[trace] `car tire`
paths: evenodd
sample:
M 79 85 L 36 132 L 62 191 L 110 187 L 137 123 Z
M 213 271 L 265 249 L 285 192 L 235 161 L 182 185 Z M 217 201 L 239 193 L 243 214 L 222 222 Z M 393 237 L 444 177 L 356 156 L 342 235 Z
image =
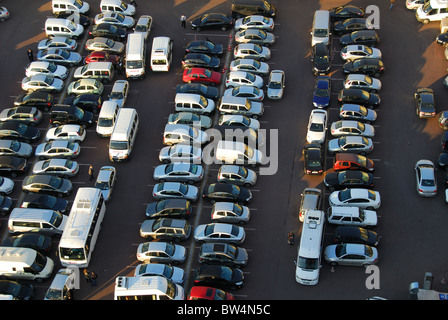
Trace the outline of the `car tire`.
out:
M 6 21 L 6 19 L 2 17 L 1 19 L 0 17 L 0 23 L 2 23 Z

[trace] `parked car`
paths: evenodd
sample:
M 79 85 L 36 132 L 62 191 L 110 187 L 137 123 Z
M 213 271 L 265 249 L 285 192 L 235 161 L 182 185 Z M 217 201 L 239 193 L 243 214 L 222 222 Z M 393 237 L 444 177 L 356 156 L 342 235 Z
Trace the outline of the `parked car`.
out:
M 45 194 L 30 193 L 26 194 L 21 205 L 22 209 L 23 208 L 48 209 L 57 211 L 61 213 L 67 212 L 68 208 L 68 200 L 59 198 L 51 195 Z
M 380 194 L 378 191 L 362 188 L 349 188 L 339 191 L 335 191 L 330 194 L 329 201 L 331 206 L 355 206 L 368 209 L 368 210 L 377 209 L 379 208 L 381 203 Z
M 51 62 L 58 64 L 67 65 L 68 67 L 72 67 L 77 65 L 81 63 L 83 57 L 79 53 L 63 49 L 55 48 L 44 50 L 39 50 L 36 56 L 38 61 L 42 61 Z
M 329 50 L 326 44 L 324 43 L 316 43 L 312 48 L 311 56 L 312 68 L 313 74 L 318 75 L 325 75 L 329 73 L 331 65 L 330 58 Z
M 189 53 L 201 53 L 215 55 L 221 55 L 223 52 L 223 45 L 209 41 L 203 40 L 196 40 L 189 42 L 186 47 L 186 52 Z
M 153 25 L 153 20 L 152 16 L 148 15 L 141 15 L 139 19 L 138 19 L 134 28 L 134 33 L 139 33 L 144 35 L 145 40 L 147 40 L 152 29 Z
M 68 75 L 68 69 L 64 66 L 56 64 L 52 62 L 40 61 L 35 61 L 28 64 L 25 73 L 27 77 L 30 77 L 37 74 L 44 74 L 52 77 L 56 77 L 62 80 L 66 79 Z
M 324 157 L 322 149 L 322 145 L 317 143 L 311 144 L 305 144 L 303 148 L 302 153 L 304 157 L 304 170 L 305 174 L 317 174 L 319 175 L 323 173 L 323 163 Z
M 93 26 L 91 31 L 89 31 L 89 35 L 93 37 L 103 37 L 110 38 L 113 40 L 118 41 L 122 41 L 126 39 L 126 31 L 123 27 L 109 23 L 101 23 Z
M 40 138 L 40 132 L 37 128 L 16 122 L 4 122 L 0 124 L 0 139 L 8 139 L 15 140 L 28 143 L 36 141 Z
M 82 126 L 74 124 L 66 124 L 62 125 L 48 129 L 45 137 L 47 142 L 58 140 L 64 140 L 74 142 L 81 142 L 85 139 L 86 133 L 85 129 Z
M 227 292 L 217 288 L 204 286 L 193 286 L 190 290 L 189 294 L 188 295 L 187 300 L 234 300 L 234 296 L 231 294 Z
M 350 103 L 363 105 L 369 108 L 374 108 L 380 106 L 381 100 L 378 94 L 370 93 L 366 91 L 359 89 L 342 89 L 338 95 L 338 100 L 340 104 Z
M 26 233 L 22 233 L 18 235 L 14 236 L 10 236 L 6 238 L 2 244 L 2 246 L 31 248 L 43 254 L 49 254 L 50 250 L 52 246 L 52 240 L 50 236 L 42 234 L 35 232 L 28 232 Z
M 236 32 L 235 37 L 235 42 L 238 43 L 252 43 L 259 44 L 265 46 L 270 46 L 274 44 L 275 42 L 275 37 L 273 33 L 265 31 L 266 30 L 248 28 L 250 29 L 244 29 Z
M 194 186 L 184 184 L 177 182 L 164 182 L 162 183 L 158 183 L 154 186 L 153 191 L 153 195 L 154 199 L 159 200 L 169 198 L 179 198 L 187 200 L 193 202 L 197 201 L 199 192 L 198 188 Z
M 154 180 L 161 182 L 171 181 L 172 182 L 185 182 L 189 184 L 193 184 L 202 180 L 204 171 L 201 165 L 192 164 L 186 163 L 174 163 L 170 164 L 163 164 L 155 167 L 153 175 Z
M 245 187 L 251 187 L 256 184 L 257 179 L 257 175 L 253 170 L 245 168 L 246 167 L 235 165 L 221 165 L 220 169 L 218 170 L 217 181 L 220 182 L 233 183 L 231 184 L 241 185 Z
M 335 244 L 350 243 L 356 243 L 368 245 L 372 247 L 377 247 L 379 243 L 379 238 L 377 233 L 373 231 L 361 227 L 349 226 L 338 226 L 335 231 L 333 236 L 333 240 Z
M 273 18 L 265 17 L 261 15 L 250 15 L 245 17 L 237 19 L 235 22 L 235 30 L 238 31 L 242 29 L 260 29 L 264 30 L 271 31 L 273 30 L 275 25 L 274 20 Z
M 109 96 L 109 100 L 113 100 L 117 103 L 119 107 L 124 107 L 129 93 L 129 81 L 125 80 L 116 80 L 111 90 L 111 92 Z
M 30 93 L 24 94 L 19 95 L 14 101 L 14 106 L 33 106 L 43 110 L 48 111 L 51 107 L 53 103 L 53 97 L 51 94 L 44 92 L 35 91 Z
M 185 262 L 187 254 L 185 247 L 177 244 L 173 244 L 165 242 L 147 242 L 139 244 L 137 251 L 137 259 L 146 263 L 161 263 L 177 265 Z
M 236 268 L 234 269 L 226 266 L 216 265 L 201 265 L 195 272 L 193 281 L 195 286 L 199 285 L 202 286 L 211 286 L 219 288 L 228 289 L 234 290 L 242 287 L 244 283 L 244 277 L 243 273 L 240 269 Z
M 201 53 L 190 53 L 186 54 L 181 62 L 182 66 L 182 68 L 186 69 L 187 68 L 199 67 L 217 70 L 219 69 L 221 62 L 219 58 L 205 54 Z
M 372 28 L 372 26 L 370 22 L 365 18 L 348 18 L 348 19 L 337 21 L 333 23 L 333 32 L 338 35 L 340 35 L 360 30 L 366 30 Z
M 116 168 L 112 166 L 102 166 L 99 171 L 97 175 L 97 178 L 95 182 L 94 187 L 100 189 L 103 195 L 103 197 L 105 201 L 109 201 L 111 198 L 112 193 L 114 189 L 117 179 L 117 175 Z
M 146 208 L 145 213 L 146 217 L 151 219 L 162 218 L 188 218 L 191 216 L 193 209 L 190 201 L 183 199 L 165 199 L 158 201 L 149 203 Z
M 306 141 L 311 144 L 316 143 L 322 144 L 325 140 L 327 127 L 327 120 L 328 116 L 327 111 L 318 109 L 313 109 L 311 112 L 308 123 L 307 130 Z
M 119 54 L 123 53 L 124 49 L 124 44 L 121 42 L 115 41 L 111 39 L 104 37 L 96 37 L 92 39 L 88 39 L 85 44 L 85 46 L 86 50 L 91 51 L 105 51 L 110 52 L 115 54 Z
M 202 130 L 210 128 L 212 125 L 212 121 L 210 117 L 208 116 L 198 114 L 190 112 L 176 112 L 178 113 L 173 113 L 168 116 L 168 120 L 167 123 L 170 124 L 182 124 L 192 126 L 199 126 Z
M 95 79 L 91 79 L 87 78 L 85 79 L 81 79 L 74 81 L 70 83 L 67 89 L 67 94 L 69 95 L 92 94 L 96 94 L 100 95 L 102 94 L 104 89 L 104 85 L 99 81 Z
M 93 51 L 85 57 L 84 60 L 85 63 L 88 64 L 92 62 L 111 62 L 115 67 L 118 63 L 119 61 L 119 56 L 111 54 L 105 51 Z
M 35 126 L 41 123 L 43 117 L 41 112 L 36 107 L 22 106 L 17 107 L 5 108 L 0 113 L 0 122 L 16 122 L 31 126 Z
M 242 59 L 247 58 L 263 61 L 269 60 L 271 56 L 271 52 L 270 49 L 263 45 L 254 43 L 241 43 L 237 45 L 236 45 L 234 49 L 233 54 L 235 59 L 242 58 Z
M 72 159 L 77 157 L 80 153 L 81 149 L 79 143 L 63 140 L 56 140 L 50 142 L 42 143 L 37 146 L 35 150 L 35 154 L 40 160 L 44 159 L 53 158 L 61 158 Z
M 343 67 L 343 71 L 348 74 L 350 73 L 363 74 L 371 76 L 377 77 L 384 73 L 385 68 L 383 63 L 380 59 L 374 58 L 359 58 L 354 60 L 346 62 Z
M 339 110 L 339 118 L 346 120 L 354 120 L 363 122 L 368 124 L 374 122 L 377 117 L 377 113 L 373 110 L 357 104 L 349 103 L 345 103 L 347 104 L 343 104 Z
M 223 223 L 234 223 L 243 225 L 247 223 L 250 218 L 250 209 L 246 206 L 241 205 L 231 202 L 215 202 L 212 207 L 211 214 L 211 218 L 214 223 L 218 222 Z
M 363 155 L 372 152 L 374 148 L 373 141 L 369 138 L 361 136 L 342 136 L 337 138 L 329 140 L 328 145 L 328 151 L 331 153 L 344 152 L 357 153 Z
M 281 70 L 272 70 L 270 74 L 266 88 L 267 88 L 266 94 L 269 99 L 275 100 L 280 99 L 283 97 L 285 85 L 285 72 Z
M 10 16 L 10 14 L 6 7 L 0 7 L 0 23 L 2 23 L 6 21 Z
M 72 160 L 63 159 L 57 158 L 52 159 L 44 160 L 37 161 L 33 166 L 32 171 L 33 175 L 42 174 L 54 175 L 59 176 L 65 178 L 69 178 L 73 177 L 77 175 L 79 171 L 79 166 L 77 162 Z
M 418 117 L 423 118 L 430 118 L 435 116 L 436 112 L 436 108 L 435 95 L 434 90 L 427 88 L 418 88 L 414 95 L 414 99 L 416 106 L 416 113 Z
M 69 51 L 75 51 L 77 48 L 77 41 L 71 38 L 65 37 L 54 37 L 50 38 L 47 38 L 39 41 L 37 47 L 38 50 L 61 49 Z
M 245 231 L 243 227 L 225 223 L 212 223 L 208 224 L 202 224 L 197 226 L 194 232 L 194 237 L 195 241 L 201 244 L 208 242 L 213 242 L 226 243 L 238 245 L 243 243 L 245 239 Z
M 269 66 L 267 63 L 258 61 L 259 60 L 251 59 L 239 59 L 231 61 L 229 69 L 231 72 L 236 71 L 244 71 L 252 73 L 257 75 L 264 76 L 269 74 Z
M 201 245 L 199 251 L 199 255 L 198 259 L 200 264 L 216 264 L 236 268 L 243 268 L 247 265 L 248 259 L 248 255 L 247 251 L 243 248 L 229 244 L 223 243 L 205 243 Z
M 243 204 L 248 204 L 252 199 L 252 194 L 248 188 L 239 186 L 232 184 L 213 183 L 203 189 L 203 198 L 207 200 L 216 201 L 230 201 Z
M 221 126 L 239 126 L 243 129 L 246 128 L 250 128 L 256 131 L 260 130 L 260 122 L 257 120 L 243 115 L 225 114 L 219 117 L 218 121 L 218 125 Z
M 91 125 L 95 122 L 94 116 L 92 112 L 86 111 L 76 106 L 66 105 L 54 105 L 51 110 L 50 117 L 50 124 L 53 126 L 58 126 L 68 124 L 73 124 L 80 125 L 83 127 L 87 127 Z
M 25 192 L 43 193 L 52 195 L 56 195 L 59 197 L 68 196 L 71 192 L 73 188 L 72 184 L 69 179 L 60 178 L 56 176 L 47 174 L 41 174 L 37 175 L 32 175 L 25 177 L 22 183 L 22 190 Z
M 4 279 L 5 280 L 0 280 L 0 295 L 10 295 L 14 297 L 14 299 L 21 300 L 32 300 L 35 295 L 35 290 L 33 285 L 25 283 L 20 283 L 16 281 L 12 280 L 8 280 Z M 0 13 L 4 13 L 4 8 L 0 7 Z M 0 21 L 1 20 L 7 19 L 3 17 L 0 17 Z
M 330 12 L 330 19 L 333 21 L 342 20 L 350 18 L 360 18 L 364 17 L 365 13 L 364 9 L 361 8 L 353 5 L 344 5 L 336 7 L 335 7 L 329 10 Z
M 316 80 L 314 89 L 313 98 L 313 106 L 317 108 L 323 108 L 328 107 L 330 103 L 331 91 L 331 78 L 327 76 L 318 76 Z
M 207 69 L 194 67 L 195 68 L 190 68 L 184 69 L 183 74 L 182 80 L 185 82 L 190 83 L 199 83 L 208 84 L 214 86 L 215 86 L 221 83 L 221 74 L 215 71 L 211 71 Z
M 344 88 L 347 89 L 361 89 L 370 92 L 375 93 L 381 91 L 381 87 L 382 87 L 381 81 L 375 78 L 362 74 L 348 74 L 345 79 L 344 84 Z
M 223 96 L 227 96 L 240 97 L 246 98 L 250 100 L 257 101 L 261 102 L 264 98 L 264 94 L 263 90 L 253 86 L 249 86 L 243 85 L 238 87 L 230 88 L 225 90 Z
M 161 150 L 159 154 L 159 160 L 164 163 L 179 162 L 186 162 L 200 164 L 202 159 L 202 149 L 186 144 L 175 144 L 175 145 L 164 147 Z
M 21 88 L 25 91 L 29 92 L 40 91 L 54 93 L 62 91 L 64 84 L 63 80 L 59 78 L 50 76 L 43 74 L 37 74 L 30 77 L 23 78 L 21 84 Z
M 421 196 L 428 197 L 432 197 L 436 196 L 437 192 L 437 182 L 435 170 L 436 170 L 433 162 L 429 160 L 418 160 L 415 165 L 415 169 L 417 185 L 417 193 Z
M 107 23 L 126 28 L 128 29 L 134 26 L 135 22 L 134 18 L 130 16 L 115 12 L 104 12 L 97 14 L 94 18 L 94 23 L 96 24 Z
M 378 217 L 376 212 L 370 209 L 365 209 L 358 206 L 352 205 L 346 206 L 332 206 L 327 210 L 328 218 L 328 222 L 332 224 L 338 225 L 355 226 L 360 227 L 371 228 L 376 226 L 378 221 Z
M 176 284 L 182 285 L 185 279 L 185 271 L 181 268 L 172 266 L 168 264 L 160 263 L 148 263 L 144 264 L 140 264 L 136 266 L 134 273 L 134 277 L 153 276 L 161 276 L 170 280 Z
M 370 159 L 364 156 L 353 153 L 337 153 L 334 159 L 333 168 L 335 171 L 344 170 L 362 170 L 368 172 L 374 172 L 374 162 Z
M 332 123 L 331 128 L 331 134 L 336 137 L 341 136 L 355 135 L 368 137 L 372 138 L 375 134 L 375 130 L 372 125 L 363 123 L 355 120 L 340 120 Z
M 375 30 L 362 30 L 358 31 L 355 31 L 348 34 L 343 35 L 340 39 L 340 42 L 341 46 L 345 46 L 357 44 L 360 44 L 372 47 L 376 47 L 380 42 L 380 39 L 378 35 Z
M 12 176 L 13 177 L 24 174 L 28 168 L 28 162 L 25 158 L 21 157 L 11 156 L 1 156 L 0 159 L 0 174 L 5 175 L 3 174 L 8 174 Z
M 359 170 L 346 170 L 342 171 L 332 172 L 326 174 L 324 180 L 325 185 L 330 191 L 339 190 L 346 188 L 354 187 L 369 188 L 373 188 L 374 184 L 374 179 L 373 174 L 369 173 Z
M 6 139 L 4 140 L 0 140 L 0 156 L 12 156 L 19 157 L 30 158 L 33 152 L 33 149 L 31 145 L 27 143 L 21 142 L 14 140 L 10 140 Z
M 376 264 L 378 260 L 378 252 L 376 248 L 361 244 L 344 244 L 330 245 L 325 248 L 324 254 L 325 260 L 329 263 L 333 265 L 362 266 L 366 266 Z
M 6 177 L 0 176 L 0 194 L 4 196 L 4 195 L 8 195 L 12 193 L 14 186 L 14 181 Z
M 365 45 L 359 44 L 357 45 L 348 45 L 342 48 L 340 54 L 342 59 L 349 61 L 352 61 L 356 59 L 363 58 L 371 58 L 380 59 L 382 58 L 382 54 L 380 50 L 376 48 L 372 48 Z
M 221 13 L 207 13 L 191 21 L 191 27 L 193 30 L 200 31 L 204 29 L 220 29 L 224 31 L 228 29 L 233 27 L 233 18 L 229 15 Z
M 218 88 L 212 86 L 208 86 L 203 84 L 197 83 L 188 83 L 186 84 L 177 85 L 176 88 L 176 93 L 188 93 L 199 94 L 206 98 L 212 99 L 214 100 L 218 99 L 219 95 L 219 91 Z
M 156 219 L 148 219 L 144 221 L 141 225 L 140 230 L 140 236 L 145 238 L 149 238 L 152 240 L 162 240 L 178 242 L 183 241 L 188 239 L 191 233 L 191 226 L 184 219 L 162 218 L 158 218 Z
M 226 87 L 236 87 L 242 85 L 247 85 L 254 86 L 258 88 L 262 88 L 263 84 L 263 80 L 260 75 L 257 75 L 253 73 L 245 71 L 232 71 L 227 74 L 226 79 Z

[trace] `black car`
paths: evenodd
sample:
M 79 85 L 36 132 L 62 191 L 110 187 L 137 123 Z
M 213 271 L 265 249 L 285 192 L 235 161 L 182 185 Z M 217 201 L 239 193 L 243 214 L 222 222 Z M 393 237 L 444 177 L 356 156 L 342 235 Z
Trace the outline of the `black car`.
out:
M 338 21 L 333 24 L 333 31 L 334 33 L 339 35 L 352 32 L 355 31 L 361 30 L 365 30 L 369 29 L 369 26 L 366 18 L 350 18 L 342 21 Z
M 104 37 L 109 38 L 115 41 L 122 41 L 126 39 L 126 30 L 122 27 L 118 26 L 108 23 L 99 23 L 101 24 L 94 25 L 91 31 L 89 31 L 89 35 L 93 37 Z
M 0 215 L 4 215 L 9 214 L 12 209 L 13 205 L 13 202 L 11 198 L 7 196 L 1 195 L 0 196 Z
M 318 43 L 313 46 L 312 51 L 311 57 L 312 67 L 313 74 L 318 75 L 324 75 L 329 73 L 330 69 L 330 57 L 329 50 L 326 44 L 322 43 Z
M 239 203 L 244 204 L 248 204 L 252 200 L 252 196 L 251 192 L 248 188 L 239 186 L 233 184 L 221 183 L 215 183 L 211 184 L 203 190 L 203 198 L 208 200 L 215 201 L 230 201 Z
M 79 95 L 65 98 L 63 104 L 68 105 L 76 106 L 86 111 L 87 111 L 91 112 L 95 114 L 99 113 L 101 106 L 103 101 L 101 95 L 97 94 L 81 94 Z
M 415 94 L 414 93 L 414 98 L 416 106 L 416 114 L 421 118 L 427 118 L 434 117 L 436 113 L 435 106 L 436 105 L 435 100 L 435 95 L 433 90 L 429 88 L 418 88 Z
M 448 32 L 443 33 L 439 34 L 436 38 L 436 42 L 441 45 L 446 46 L 448 43 Z
M 221 44 L 216 44 L 210 41 L 202 40 L 194 40 L 196 41 L 191 41 L 186 47 L 186 52 L 189 53 L 201 53 L 215 55 L 221 55 L 223 52 L 223 45 Z
M 92 125 L 94 122 L 94 116 L 92 112 L 86 111 L 76 106 L 66 105 L 54 105 L 51 111 L 50 116 L 50 122 L 53 126 L 57 126 L 67 124 L 78 124 L 84 127 Z
M 0 124 L 0 139 L 11 139 L 29 143 L 38 140 L 40 137 L 40 133 L 39 129 L 27 125 L 14 122 L 5 122 Z
M 221 13 L 209 13 L 203 15 L 200 17 L 191 21 L 191 29 L 199 31 L 203 29 L 214 29 L 219 28 L 224 31 L 230 28 L 232 28 L 233 24 L 233 18 L 229 15 Z
M 343 170 L 345 171 L 331 172 L 326 174 L 324 179 L 324 183 L 331 191 L 336 190 L 340 190 L 346 188 L 354 188 L 358 187 L 363 188 L 372 188 L 374 184 L 374 179 L 373 174 L 365 172 L 358 170 Z
M 357 243 L 364 244 L 375 247 L 378 246 L 379 242 L 378 233 L 368 230 L 364 228 L 351 226 L 338 226 L 335 231 L 333 239 L 334 243 Z
M 223 243 L 205 243 L 201 245 L 199 252 L 199 262 L 203 264 L 218 264 L 230 267 L 243 268 L 247 265 L 248 260 L 248 256 L 247 251 L 243 248 L 238 247 L 231 244 Z
M 304 170 L 305 174 L 313 175 L 316 174 L 321 175 L 323 172 L 323 157 L 322 146 L 316 143 L 314 144 L 308 144 L 304 145 L 302 152 L 304 159 Z
M 205 286 L 209 286 L 216 287 L 220 289 L 234 290 L 242 287 L 244 283 L 244 276 L 242 271 L 237 268 L 233 268 L 225 266 L 217 265 L 203 265 L 196 269 L 194 276 L 194 285 Z
M 165 217 L 178 218 L 189 218 L 192 212 L 192 207 L 190 201 L 183 199 L 165 199 L 155 202 L 149 203 L 146 208 L 146 212 L 145 213 L 147 218 L 152 218 L 152 219 Z
M 366 107 L 370 108 L 374 108 L 379 106 L 380 102 L 380 98 L 377 94 L 371 93 L 361 89 L 344 89 L 339 92 L 338 96 L 338 100 L 340 104 L 348 103 L 351 104 L 360 104 Z
M 220 60 L 219 58 L 210 56 L 206 54 L 198 53 L 188 53 L 188 54 L 184 56 L 183 60 L 181 61 L 182 65 L 182 69 L 183 68 L 201 67 L 215 70 L 219 69 L 220 65 Z
M 60 197 L 69 195 L 73 189 L 71 181 L 68 179 L 58 177 L 53 175 L 45 174 L 40 174 L 38 175 L 32 175 L 25 177 L 22 183 L 22 190 L 25 192 L 43 193 L 47 194 L 56 195 Z
M 0 156 L 0 175 L 9 174 L 13 177 L 15 177 L 18 175 L 23 174 L 27 171 L 28 163 L 26 159 L 21 157 L 11 156 Z
M 365 10 L 359 7 L 351 5 L 342 5 L 344 6 L 340 6 L 330 9 L 330 19 L 333 21 L 340 20 L 344 20 L 350 18 L 361 18 L 365 16 Z
M 51 108 L 53 101 L 53 97 L 51 94 L 44 92 L 35 91 L 27 94 L 22 94 L 17 97 L 14 102 L 15 107 L 16 106 L 31 106 L 46 110 L 47 111 Z
M 205 97 L 206 98 L 213 99 L 215 100 L 219 98 L 219 89 L 215 87 L 209 86 L 203 84 L 197 83 L 189 83 L 185 84 L 177 85 L 176 89 L 176 93 L 190 93 L 199 94 Z
M 360 73 L 371 76 L 377 77 L 384 72 L 385 69 L 382 60 L 377 58 L 361 58 L 349 61 L 344 64 L 343 69 L 344 73 L 348 74 L 355 73 Z
M 61 213 L 65 213 L 68 209 L 68 200 L 59 198 L 46 194 L 42 194 L 30 193 L 26 194 L 21 205 L 22 208 L 27 208 L 48 209 L 56 211 Z
M 380 40 L 375 30 L 362 30 L 358 31 L 355 31 L 348 34 L 344 34 L 340 39 L 340 42 L 341 46 L 345 46 L 349 45 L 360 44 L 366 45 L 372 47 L 374 47 L 379 44 Z
M 89 17 L 83 14 L 80 14 L 69 11 L 61 11 L 53 15 L 57 18 L 63 18 L 77 23 L 81 25 L 86 29 L 90 26 L 90 21 Z
M 11 280 L 0 280 L 0 294 L 5 295 L 10 295 L 19 300 L 30 300 L 34 297 L 35 293 L 35 290 L 33 286 L 29 284 L 21 284 L 15 281 Z
M 30 248 L 35 250 L 43 254 L 49 254 L 52 244 L 50 236 L 41 234 L 34 232 L 28 232 L 15 236 L 11 236 L 6 238 L 2 244 L 3 246 L 20 247 Z

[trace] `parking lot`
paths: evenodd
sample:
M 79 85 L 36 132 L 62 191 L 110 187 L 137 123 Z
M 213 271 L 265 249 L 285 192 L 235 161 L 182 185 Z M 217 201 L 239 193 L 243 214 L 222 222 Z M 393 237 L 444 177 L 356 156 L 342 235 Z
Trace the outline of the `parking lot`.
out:
M 387 2 L 379 4 L 364 0 L 286 1 L 272 1 L 278 8 L 274 31 L 276 42 L 271 48 L 272 57 L 268 62 L 271 70 L 280 69 L 286 71 L 286 93 L 281 101 L 264 100 L 265 112 L 260 121 L 262 129 L 278 131 L 278 169 L 274 175 L 259 175 L 257 183 L 252 189 L 254 199 L 250 205 L 252 216 L 245 228 L 246 238 L 244 245 L 249 254 L 249 264 L 244 270 L 245 286 L 232 292 L 238 300 L 355 300 L 378 296 L 390 299 L 407 300 L 409 283 L 422 280 L 426 271 L 434 274 L 433 289 L 444 292 L 448 290 L 442 282 L 448 271 L 444 248 L 444 229 L 448 221 L 444 196 L 443 170 L 438 170 L 439 192 L 435 198 L 421 198 L 416 193 L 414 167 L 416 160 L 429 159 L 435 162 L 440 152 L 440 137 L 442 133 L 435 118 L 426 120 L 416 117 L 413 96 L 417 87 L 430 87 L 435 91 L 438 105 L 437 112 L 448 109 L 444 102 L 448 95 L 442 84 L 447 66 L 442 47 L 434 41 L 440 30 L 438 23 L 420 24 L 401 0 L 391 11 Z M 295 264 L 301 227 L 298 217 L 301 191 L 307 187 L 318 187 L 324 191 L 322 209 L 327 210 L 329 192 L 323 184 L 323 176 L 308 176 L 303 173 L 302 147 L 305 142 L 306 128 L 311 110 L 315 76 L 311 73 L 310 52 L 310 33 L 314 10 L 327 9 L 347 3 L 364 7 L 374 3 L 380 9 L 379 34 L 381 41 L 378 47 L 382 53 L 386 71 L 380 78 L 383 86 L 375 129 L 374 150 L 369 156 L 375 163 L 375 189 L 381 193 L 381 207 L 378 211 L 379 223 L 374 229 L 381 237 L 379 248 L 380 288 L 369 290 L 366 286 L 367 275 L 364 268 L 338 266 L 332 269 L 323 259 L 319 283 L 315 286 L 301 286 L 295 280 Z M 136 247 L 145 240 L 139 236 L 140 225 L 145 219 L 145 207 L 153 200 L 151 194 L 155 182 L 152 177 L 155 166 L 159 165 L 158 155 L 162 146 L 162 134 L 169 114 L 174 112 L 175 86 L 182 83 L 181 62 L 186 44 L 195 39 L 208 39 L 222 44 L 227 51 L 221 58 L 228 68 L 234 43 L 233 38 L 234 31 L 192 31 L 188 24 L 184 31 L 178 19 L 183 12 L 190 20 L 206 12 L 229 12 L 231 1 L 189 1 L 139 1 L 136 16 L 149 13 L 155 20 L 147 47 L 149 53 L 153 36 L 170 36 L 174 41 L 173 66 L 169 72 L 157 73 L 148 70 L 145 80 L 131 81 L 127 106 L 138 110 L 140 126 L 132 159 L 124 163 L 113 163 L 118 173 L 118 181 L 111 200 L 107 205 L 106 214 L 92 260 L 88 268 L 99 274 L 96 288 L 82 282 L 75 294 L 77 300 L 113 300 L 114 280 L 119 275 L 132 276 L 137 263 Z M 20 86 L 28 60 L 26 50 L 30 48 L 37 52 L 37 42 L 45 37 L 44 28 L 45 19 L 51 15 L 51 1 L 33 2 L 26 11 L 21 11 L 24 1 L 5 1 L 1 2 L 11 13 L 11 18 L 1 25 L 3 46 L 0 55 L 4 70 L 0 75 L 3 108 L 10 107 L 15 98 L 22 93 Z M 111 163 L 108 158 L 108 139 L 99 137 L 94 127 L 90 127 L 79 158 L 80 174 L 71 180 L 75 187 L 93 186 L 93 181 L 89 181 L 88 167 L 91 163 L 96 170 Z M 328 111 L 330 123 L 338 118 L 337 94 L 342 87 L 343 74 L 338 37 L 332 36 L 331 60 L 332 98 Z M 197 259 L 199 246 L 191 239 L 181 243 L 188 249 L 188 260 L 182 266 L 187 273 L 186 294 L 191 287 L 194 270 L 199 266 Z M 194 213 L 188 222 L 193 226 L 210 222 L 211 202 L 200 199 L 194 206 Z M 201 188 L 215 181 L 219 165 L 210 165 L 202 182 L 194 184 Z M 18 204 L 23 196 L 19 188 L 24 177 L 16 177 L 13 198 Z M 37 292 L 35 299 L 42 299 L 51 280 L 35 285 Z M 324 246 L 331 243 L 334 226 L 325 224 Z M 90 0 L 90 19 L 99 11 L 99 0 Z M 43 135 L 49 126 L 49 113 L 44 113 L 44 120 L 39 127 Z M 7 216 L 1 218 L 2 240 L 7 236 Z M 295 234 L 295 246 L 287 244 L 287 233 L 292 230 Z M 331 172 L 333 157 L 327 154 L 325 172 Z M 82 45 L 88 36 L 78 40 L 81 55 L 87 55 Z M 51 256 L 59 267 L 55 251 L 57 240 L 55 240 Z M 112 84 L 105 84 L 105 99 L 112 88 Z M 65 96 L 61 94 L 56 96 L 60 102 Z M 125 79 L 123 74 L 114 79 Z

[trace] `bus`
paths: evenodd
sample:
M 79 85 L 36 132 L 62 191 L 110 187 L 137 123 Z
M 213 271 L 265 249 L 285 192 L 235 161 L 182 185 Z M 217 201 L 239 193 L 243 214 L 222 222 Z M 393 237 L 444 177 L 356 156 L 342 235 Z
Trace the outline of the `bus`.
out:
M 142 276 L 134 277 L 118 276 L 115 281 L 114 300 L 184 300 L 184 288 L 162 276 Z
M 321 255 L 324 227 L 325 213 L 321 210 L 306 210 L 298 251 L 297 261 L 295 262 L 296 266 L 296 272 L 295 276 L 298 283 L 304 285 L 317 285 L 319 278 L 319 273 L 321 265 Z
M 69 215 L 68 220 L 64 228 L 58 247 L 59 256 L 61 264 L 66 267 L 75 265 L 80 268 L 86 268 L 90 261 L 106 210 L 104 198 L 100 189 L 87 187 L 85 188 L 79 188 L 75 197 L 74 202 Z

